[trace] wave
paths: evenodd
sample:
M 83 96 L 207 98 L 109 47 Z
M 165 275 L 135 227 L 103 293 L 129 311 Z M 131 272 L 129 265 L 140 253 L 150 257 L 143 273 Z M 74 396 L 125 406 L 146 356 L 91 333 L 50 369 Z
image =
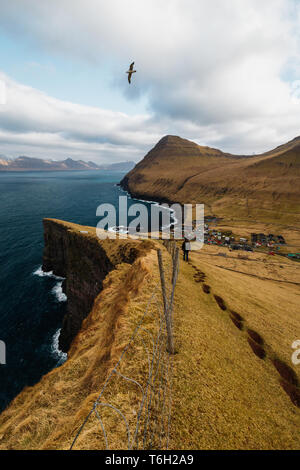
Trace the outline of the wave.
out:
M 178 220 L 176 217 L 176 211 L 170 207 L 166 207 L 156 201 L 133 198 L 132 198 L 129 192 L 125 190 L 120 186 L 118 186 L 119 191 L 124 193 L 127 195 L 128 199 L 133 199 L 142 202 L 150 204 L 161 208 L 167 210 L 171 212 L 171 218 L 173 219 L 170 223 L 170 224 L 161 227 L 162 232 L 163 231 L 177 225 L 178 224 Z M 108 230 L 112 232 L 128 233 L 128 229 L 126 232 L 127 227 L 119 226 L 121 227 L 115 226 L 117 227 L 109 227 Z
M 67 353 L 62 352 L 59 348 L 59 338 L 61 330 L 62 329 L 58 329 L 54 335 L 53 335 L 51 347 L 51 354 L 58 360 L 57 365 L 58 366 L 64 363 L 67 359 Z
M 43 271 L 42 266 L 39 266 L 33 273 L 33 275 L 36 275 L 40 277 L 46 277 L 54 279 L 59 281 L 52 289 L 51 291 L 55 296 L 58 302 L 63 302 L 67 301 L 67 297 L 65 293 L 63 291 L 62 286 L 63 280 L 66 278 L 59 276 L 55 275 L 54 276 L 53 271 Z
M 108 231 L 111 232 L 119 233 L 124 234 L 125 234 L 129 233 L 128 228 L 122 225 L 118 226 L 116 226 L 108 227 Z
M 66 278 L 58 276 L 57 276 L 53 274 L 53 271 L 47 271 L 49 272 L 43 271 L 42 266 L 40 266 L 40 267 L 36 269 L 37 270 L 33 272 L 33 275 L 36 275 L 40 277 L 48 277 L 59 280 L 63 280 Z
M 159 202 L 150 201 L 153 205 L 161 208 L 165 210 L 167 210 L 171 212 L 171 217 L 173 220 L 169 225 L 163 226 L 162 227 L 162 231 L 172 227 L 178 224 L 178 220 L 176 217 L 176 211 L 173 209 L 169 207 L 166 207 L 158 203 Z
M 61 281 L 54 286 L 51 292 L 56 296 L 57 301 L 62 302 L 63 302 L 67 301 L 67 297 L 65 293 L 63 292 L 62 285 L 63 282 Z

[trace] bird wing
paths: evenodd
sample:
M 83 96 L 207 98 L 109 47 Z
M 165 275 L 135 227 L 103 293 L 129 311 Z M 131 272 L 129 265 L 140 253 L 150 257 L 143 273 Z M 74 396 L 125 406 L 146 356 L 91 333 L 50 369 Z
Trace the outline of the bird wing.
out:
M 129 70 L 133 70 L 134 63 L 133 61 L 130 65 Z
M 128 82 L 131 83 L 131 75 L 133 74 L 129 73 L 128 76 Z

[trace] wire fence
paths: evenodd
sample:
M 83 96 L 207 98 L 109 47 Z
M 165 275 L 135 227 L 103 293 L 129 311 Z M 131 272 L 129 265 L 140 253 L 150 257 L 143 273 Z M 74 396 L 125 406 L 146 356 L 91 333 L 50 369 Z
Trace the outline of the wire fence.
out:
M 163 244 L 171 256 L 170 268 L 166 273 L 161 250 L 157 251 L 161 285 L 156 285 L 150 296 L 145 309 L 128 342 L 122 351 L 119 359 L 109 374 L 94 404 L 76 434 L 69 450 L 75 449 L 88 427 L 91 420 L 97 420 L 101 439 L 98 444 L 104 449 L 123 448 L 130 450 L 145 449 L 169 449 L 172 402 L 172 375 L 174 347 L 173 330 L 173 313 L 174 295 L 179 269 L 179 251 L 174 241 L 165 240 Z M 128 362 L 133 360 L 137 364 L 145 364 L 137 375 L 135 369 L 128 369 Z M 123 394 L 122 405 L 114 403 L 114 395 L 124 389 L 124 383 L 126 390 Z M 114 438 L 117 433 L 118 439 Z

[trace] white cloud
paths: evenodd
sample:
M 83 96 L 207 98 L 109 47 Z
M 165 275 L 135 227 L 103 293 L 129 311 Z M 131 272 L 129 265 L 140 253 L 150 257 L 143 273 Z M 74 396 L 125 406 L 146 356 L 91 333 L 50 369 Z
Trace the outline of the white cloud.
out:
M 297 0 L 189 0 L 112 0 L 108 2 L 104 0 L 25 0 L 13 0 L 2 6 L 0 25 L 12 34 L 31 41 L 38 41 L 45 51 L 94 63 L 98 67 L 105 63 L 109 68 L 112 78 L 112 86 L 122 89 L 129 100 L 146 94 L 149 105 L 149 115 L 130 117 L 126 115 L 59 101 L 33 90 L 29 91 L 16 84 L 15 94 L 22 95 L 5 116 L 0 114 L 0 126 L 7 132 L 27 133 L 38 131 L 42 140 L 43 133 L 51 135 L 58 152 L 65 148 L 80 153 L 81 149 L 97 155 L 109 144 L 115 151 L 103 151 L 103 158 L 116 158 L 120 155 L 143 152 L 165 133 L 178 134 L 201 143 L 240 153 L 266 150 L 298 135 L 300 118 L 299 100 L 295 100 L 293 82 L 300 71 L 299 49 L 300 5 Z M 134 78 L 134 85 L 129 87 L 124 78 L 124 68 L 131 59 L 135 60 L 138 72 Z M 289 71 L 290 83 L 282 78 Z
M 69 155 L 86 159 L 92 159 L 97 162 L 114 161 L 129 159 L 137 160 L 141 158 L 149 146 L 153 145 L 160 136 L 160 128 L 154 125 L 151 116 L 146 115 L 134 116 L 129 116 L 125 114 L 58 100 L 30 87 L 19 84 L 0 73 L 0 77 L 6 85 L 6 104 L 0 107 L 0 143 L 1 153 L 7 153 L 13 156 L 26 153 L 35 156 L 43 156 L 59 158 L 64 158 Z

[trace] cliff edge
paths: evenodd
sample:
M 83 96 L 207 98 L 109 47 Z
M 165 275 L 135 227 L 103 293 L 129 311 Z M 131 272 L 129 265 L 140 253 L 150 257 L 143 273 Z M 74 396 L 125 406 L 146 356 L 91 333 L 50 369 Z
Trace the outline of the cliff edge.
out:
M 205 245 L 199 252 L 192 252 L 190 263 L 181 263 L 174 299 L 174 335 L 176 354 L 159 362 L 169 376 L 172 404 L 168 421 L 164 399 L 167 388 L 162 388 L 163 382 L 156 377 L 151 413 L 151 436 L 157 436 L 149 448 L 162 450 L 161 437 L 166 438 L 169 428 L 168 449 L 299 449 L 299 369 L 291 363 L 292 345 L 299 327 L 299 269 L 291 260 L 271 259 L 263 253 L 250 253 L 248 259 L 241 259 L 234 253 L 227 257 L 217 256 L 225 248 Z M 65 289 L 70 298 L 65 321 L 69 326 L 80 321 L 81 309 L 76 309 L 75 300 L 84 306 L 85 292 L 90 293 L 91 310 L 83 320 L 80 329 L 69 345 L 67 361 L 44 376 L 32 387 L 26 387 L 0 415 L 0 449 L 68 449 L 110 376 L 109 384 L 101 398 L 102 406 L 99 410 L 110 449 L 128 449 L 128 438 L 123 418 L 114 408 L 121 410 L 128 422 L 131 435 L 135 434 L 138 412 L 144 397 L 137 383 L 147 386 L 155 349 L 160 359 L 162 351 L 153 340 L 164 323 L 156 247 L 161 247 L 166 274 L 171 274 L 170 256 L 159 241 L 119 240 L 98 240 L 94 228 L 49 219 L 44 221 L 46 241 L 44 267 L 66 277 Z M 93 412 L 76 442 L 75 449 L 106 449 L 106 442 L 97 416 Z M 148 416 L 145 412 L 141 417 L 139 436 L 142 444 Z M 141 333 L 129 347 L 130 339 L 141 323 Z M 168 425 L 163 433 L 161 426 L 163 417 Z M 120 362 L 119 374 L 111 372 Z M 126 347 L 126 356 L 119 362 Z M 104 270 L 110 270 L 104 279 Z M 144 409 L 149 410 L 147 400 Z
M 51 270 L 58 275 L 66 277 L 65 290 L 68 295 L 68 306 L 63 328 L 61 342 L 68 351 L 68 360 L 42 377 L 38 383 L 23 390 L 0 415 L 0 449 L 68 449 L 84 419 L 90 411 L 102 387 L 141 318 L 152 294 L 159 281 L 157 266 L 157 257 L 153 241 L 120 239 L 112 240 L 98 240 L 94 227 L 88 227 L 52 219 L 44 219 L 45 237 L 44 269 Z M 88 425 L 76 448 L 94 449 L 103 448 L 105 443 L 99 429 L 98 419 L 93 419 Z M 129 395 L 127 382 L 113 380 L 106 392 L 105 399 L 121 407 L 127 395 L 135 403 L 137 399 L 135 385 Z M 140 352 L 133 351 L 127 355 L 125 363 L 127 374 L 138 377 L 143 375 L 148 366 L 148 359 L 142 347 Z M 113 413 L 108 418 L 107 427 L 116 430 L 108 444 L 114 448 L 124 448 L 124 429 Z M 150 316 L 148 328 L 153 329 Z M 95 430 L 92 438 L 90 424 Z
M 61 221 L 54 219 L 44 219 L 44 244 L 43 267 L 44 272 L 52 271 L 55 275 L 64 277 L 63 290 L 67 297 L 67 312 L 64 318 L 58 345 L 62 351 L 67 352 L 73 339 L 80 329 L 82 322 L 91 310 L 95 299 L 103 289 L 103 282 L 107 275 L 120 264 L 124 263 L 131 264 L 149 248 L 149 242 L 145 241 L 121 240 L 99 240 L 96 234 L 95 228 L 80 226 L 76 224 Z

